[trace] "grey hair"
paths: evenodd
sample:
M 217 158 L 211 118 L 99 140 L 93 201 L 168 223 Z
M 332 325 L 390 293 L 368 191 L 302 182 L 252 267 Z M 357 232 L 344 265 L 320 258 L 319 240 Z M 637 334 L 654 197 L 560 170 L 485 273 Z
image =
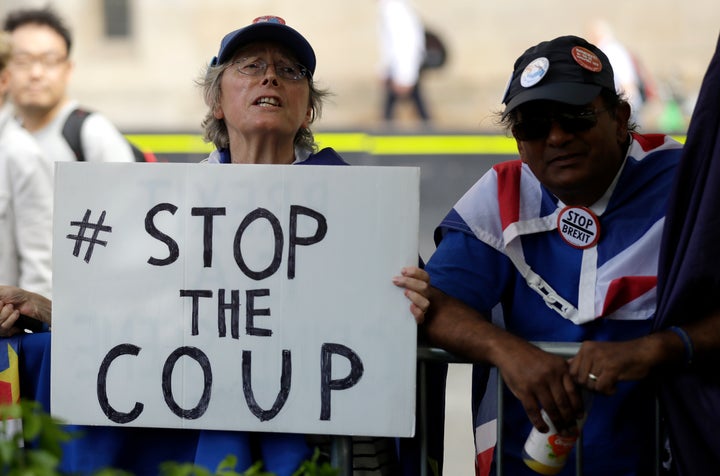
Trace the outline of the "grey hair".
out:
M 215 117 L 214 113 L 220 103 L 221 87 L 221 80 L 225 71 L 231 63 L 216 65 L 208 65 L 204 73 L 195 83 L 202 88 L 204 101 L 209 108 L 201 124 L 204 131 L 204 141 L 213 143 L 217 149 L 225 149 L 229 147 L 229 134 L 224 120 Z M 309 99 L 309 105 L 311 109 L 310 124 L 321 117 L 323 101 L 331 94 L 326 90 L 319 89 L 315 84 L 309 72 L 307 78 L 310 90 Z M 313 133 L 309 128 L 301 127 L 294 137 L 294 146 L 316 152 L 318 148 Z

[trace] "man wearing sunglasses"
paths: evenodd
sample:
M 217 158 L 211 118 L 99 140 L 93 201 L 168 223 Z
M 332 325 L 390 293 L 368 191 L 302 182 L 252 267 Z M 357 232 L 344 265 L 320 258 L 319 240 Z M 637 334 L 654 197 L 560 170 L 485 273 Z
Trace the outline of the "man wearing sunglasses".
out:
M 649 381 L 618 381 L 602 369 L 545 352 L 535 342 L 624 341 L 650 334 L 656 301 L 657 264 L 667 198 L 682 146 L 667 136 L 637 134 L 627 99 L 615 91 L 612 68 L 606 56 L 596 47 L 579 37 L 563 36 L 527 49 L 517 60 L 502 102 L 506 105 L 499 119 L 516 140 L 520 159 L 497 164 L 462 197 L 435 231 L 438 247 L 427 266 L 433 288 L 424 328 L 433 343 L 477 363 L 473 377 L 474 411 L 478 475 L 494 474 L 497 464 L 495 367 L 504 379 L 503 462 L 504 475 L 536 474 L 523 461 L 523 445 L 533 425 L 544 433 L 549 427 L 540 414 L 543 409 L 563 437 L 576 426 L 576 421 L 587 414 L 583 436 L 584 475 L 648 475 L 656 463 L 653 448 L 654 396 Z M 669 355 L 682 357 L 683 339 L 667 331 L 663 342 Z M 571 453 L 561 474 L 575 474 L 575 453 Z M 583 388 L 595 392 L 590 405 L 583 404 Z

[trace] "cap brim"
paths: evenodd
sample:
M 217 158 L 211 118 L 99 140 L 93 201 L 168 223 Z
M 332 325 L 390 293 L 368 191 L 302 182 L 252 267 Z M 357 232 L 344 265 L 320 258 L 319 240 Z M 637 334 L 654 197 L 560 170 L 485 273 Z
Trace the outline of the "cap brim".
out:
M 600 94 L 602 87 L 598 85 L 575 83 L 554 83 L 530 88 L 519 93 L 507 103 L 503 116 L 504 117 L 514 109 L 523 104 L 532 101 L 541 100 L 554 101 L 574 105 L 583 105 L 591 102 Z
M 313 74 L 315 72 L 316 60 L 314 52 L 308 41 L 299 33 L 290 27 L 275 23 L 266 22 L 254 24 L 237 31 L 230 41 L 224 46 L 221 53 L 218 57 L 217 63 L 224 63 L 228 61 L 232 58 L 239 47 L 252 42 L 263 41 L 271 41 L 280 43 L 294 53 L 300 63 L 304 66 Z

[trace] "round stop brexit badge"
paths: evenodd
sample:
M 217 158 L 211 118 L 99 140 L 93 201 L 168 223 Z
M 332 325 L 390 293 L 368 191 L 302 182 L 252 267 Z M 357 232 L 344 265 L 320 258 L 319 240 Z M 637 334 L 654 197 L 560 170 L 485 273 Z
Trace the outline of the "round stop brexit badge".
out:
M 562 209 L 558 216 L 557 224 L 560 235 L 564 241 L 575 248 L 582 249 L 590 248 L 596 244 L 600 235 L 600 223 L 598 217 L 589 209 L 585 207 L 568 206 Z

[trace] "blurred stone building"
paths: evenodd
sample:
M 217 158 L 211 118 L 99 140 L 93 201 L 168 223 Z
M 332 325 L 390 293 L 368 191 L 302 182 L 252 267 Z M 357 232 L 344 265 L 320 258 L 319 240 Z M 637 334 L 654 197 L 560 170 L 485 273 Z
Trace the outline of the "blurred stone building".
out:
M 319 0 L 106 0 L 3 0 L 0 4 L 0 16 L 13 8 L 51 4 L 66 18 L 76 37 L 72 58 L 76 62 L 71 94 L 88 106 L 103 111 L 126 132 L 188 132 L 197 131 L 205 109 L 194 81 L 217 50 L 222 35 L 264 14 L 280 15 L 304 34 L 313 45 L 319 58 L 315 80 L 334 93 L 315 130 L 374 130 L 381 129 L 375 1 Z M 619 39 L 636 53 L 655 77 L 664 97 L 677 99 L 677 104 L 689 111 L 720 32 L 720 3 L 716 0 L 642 0 L 635 2 L 609 0 L 600 4 L 586 0 L 547 0 L 541 3 L 525 0 L 414 0 L 426 24 L 441 34 L 450 53 L 445 68 L 428 72 L 426 93 L 438 130 L 495 131 L 491 113 L 497 109 L 515 58 L 528 46 L 561 34 L 583 35 L 590 20 L 601 16 L 612 24 Z M 414 127 L 409 113 L 403 120 L 409 130 Z

